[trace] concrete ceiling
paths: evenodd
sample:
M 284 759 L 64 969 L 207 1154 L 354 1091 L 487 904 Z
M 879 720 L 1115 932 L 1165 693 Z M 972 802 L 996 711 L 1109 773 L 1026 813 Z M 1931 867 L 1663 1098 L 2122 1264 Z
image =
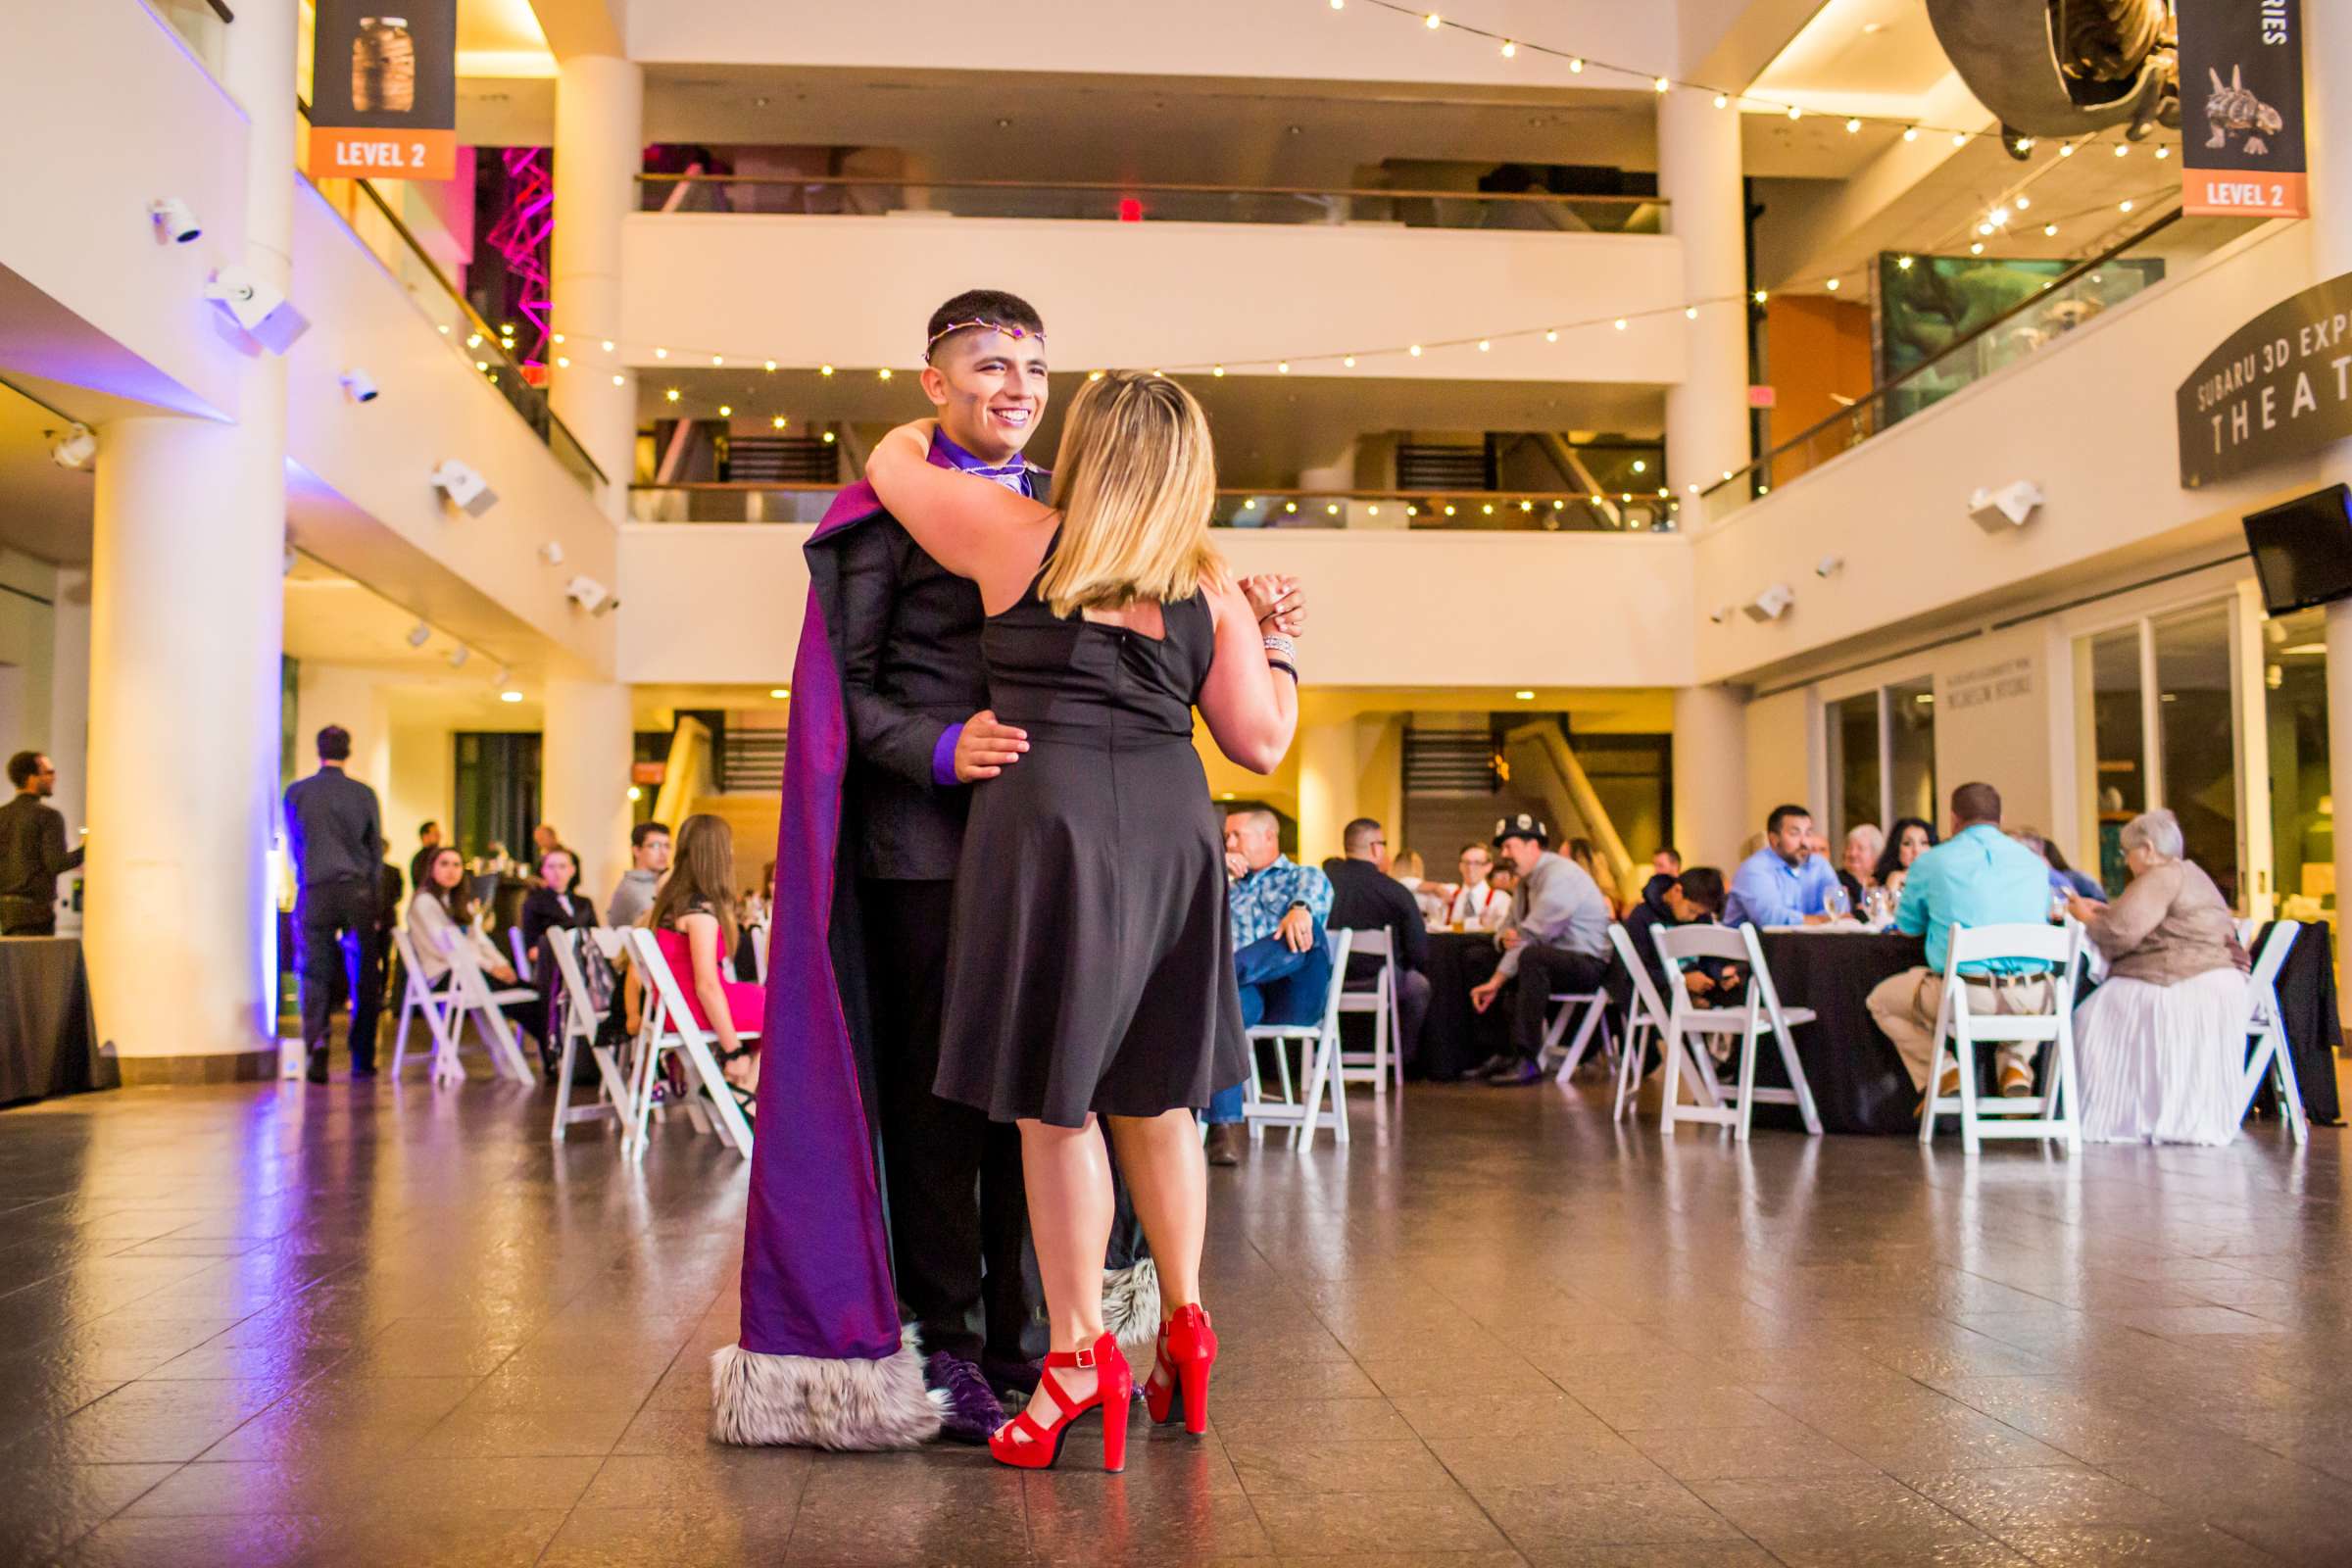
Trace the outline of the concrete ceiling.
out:
M 538 683 L 528 671 L 513 670 L 504 686 L 496 681 L 500 661 L 485 651 L 471 649 L 463 665 L 452 667 L 448 659 L 463 644 L 452 632 L 432 626 L 423 645 L 412 647 L 408 638 L 419 621 L 416 613 L 312 557 L 298 554 L 284 583 L 284 652 L 295 660 L 364 667 L 379 673 L 390 695 L 397 723 L 442 724 L 468 729 L 535 729 L 540 721 Z M 521 690 L 525 700 L 512 705 L 501 700 L 502 689 Z
M 71 421 L 6 383 L 0 383 L 0 546 L 56 564 L 84 564 L 90 560 L 94 469 L 68 470 L 50 461 L 50 435 Z

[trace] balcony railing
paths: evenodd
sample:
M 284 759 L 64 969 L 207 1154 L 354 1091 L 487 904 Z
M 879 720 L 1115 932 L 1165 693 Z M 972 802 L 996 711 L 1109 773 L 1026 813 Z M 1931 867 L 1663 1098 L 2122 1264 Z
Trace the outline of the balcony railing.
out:
M 593 494 L 607 477 L 550 406 L 541 367 L 536 379 L 435 262 L 376 185 L 368 179 L 328 176 L 312 183 L 344 220 L 354 236 L 380 262 L 462 359 L 493 385 L 569 473 Z M 307 176 L 307 133 L 300 142 Z M 302 110 L 305 132 L 308 124 L 307 107 Z
M 1854 404 L 1805 429 L 1705 490 L 1701 498 L 1708 525 L 1725 519 L 1781 485 L 1880 434 L 1899 421 L 2062 339 L 2070 331 L 2162 279 L 2161 268 L 2136 266 L 2131 256 L 2184 216 L 2178 206 L 2095 255 L 2077 264 L 1899 376 L 1878 386 Z
M 991 180 L 915 181 L 874 176 L 797 177 L 648 173 L 638 175 L 642 211 L 864 217 L 916 211 L 965 218 L 1276 224 L 1379 223 L 1412 227 L 1585 233 L 1656 234 L 1666 232 L 1668 205 L 1658 198 L 1433 190 Z
M 1230 489 L 1217 492 L 1211 514 L 1212 526 L 1239 528 L 1345 528 L 1362 530 L 1545 531 L 1663 533 L 1678 527 L 1680 503 L 1668 497 L 1644 493 L 1426 491 Z M 811 523 L 819 521 L 840 485 L 708 481 L 631 486 L 631 519 L 651 523 Z

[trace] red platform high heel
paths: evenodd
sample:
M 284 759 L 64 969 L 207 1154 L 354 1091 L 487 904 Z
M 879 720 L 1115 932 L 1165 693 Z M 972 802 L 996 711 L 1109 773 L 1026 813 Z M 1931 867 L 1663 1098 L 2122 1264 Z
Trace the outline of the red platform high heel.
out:
M 1025 1409 L 989 1438 L 990 1452 L 999 1462 L 1021 1469 L 1051 1469 L 1057 1463 L 1063 1444 L 1076 1418 L 1099 1407 L 1102 1414 L 1104 1470 L 1114 1473 L 1123 1471 L 1128 1406 L 1134 1392 L 1132 1371 L 1112 1336 L 1104 1334 L 1090 1347 L 1047 1355 L 1038 1391 L 1050 1397 L 1058 1416 L 1050 1427 L 1039 1422 Z M 1056 1370 L 1094 1370 L 1099 1380 L 1096 1392 L 1082 1400 L 1075 1400 L 1056 1375 Z
M 1154 1367 L 1146 1386 L 1147 1409 L 1155 1425 L 1169 1422 L 1177 1415 L 1177 1394 L 1181 1389 L 1183 1420 L 1187 1431 L 1195 1436 L 1205 1432 L 1207 1396 L 1211 1373 L 1218 1349 L 1218 1341 L 1205 1310 L 1196 1303 L 1182 1306 L 1159 1332 Z

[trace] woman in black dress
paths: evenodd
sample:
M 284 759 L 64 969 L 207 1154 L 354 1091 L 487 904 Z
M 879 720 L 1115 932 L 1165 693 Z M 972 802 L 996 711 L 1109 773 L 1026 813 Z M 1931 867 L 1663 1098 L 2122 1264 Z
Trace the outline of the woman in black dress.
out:
M 976 582 L 989 618 L 982 637 L 994 710 L 1025 735 L 1026 753 L 974 789 L 955 901 L 938 1094 L 1020 1126 L 1030 1215 L 1053 1337 L 1047 1376 L 1026 1410 L 990 1440 L 1000 1461 L 1030 1469 L 1052 1465 L 1073 1417 L 1102 1407 L 1106 1468 L 1121 1469 L 1131 1374 L 1102 1321 L 1102 1259 L 1112 1220 L 1112 1186 L 1098 1116 L 1105 1123 L 1159 1270 L 1163 1322 L 1147 1398 L 1152 1414 L 1201 1432 L 1216 1340 L 1199 1298 L 1207 1188 L 1193 1109 L 1246 1075 L 1245 1048 L 1232 964 L 1221 829 L 1192 737 L 1195 706 L 1229 759 L 1268 773 L 1287 752 L 1297 719 L 1297 666 L 1291 638 L 1259 626 L 1261 612 L 1208 544 L 1214 462 L 1204 416 L 1181 386 L 1156 375 L 1113 371 L 1087 384 L 1073 404 L 1058 456 L 1053 508 L 928 462 L 929 420 L 895 431 L 875 448 L 866 474 L 889 511 L 942 565 Z
M 600 923 L 592 901 L 578 892 L 580 873 L 576 857 L 567 847 L 552 847 L 539 861 L 540 885 L 533 887 L 522 904 L 518 921 L 532 984 L 543 1000 L 530 1005 L 522 1020 L 539 1041 L 545 1073 L 553 1080 L 559 1069 L 562 1055 L 558 1007 L 563 1004 L 560 967 L 545 934 L 557 926 L 586 932 Z

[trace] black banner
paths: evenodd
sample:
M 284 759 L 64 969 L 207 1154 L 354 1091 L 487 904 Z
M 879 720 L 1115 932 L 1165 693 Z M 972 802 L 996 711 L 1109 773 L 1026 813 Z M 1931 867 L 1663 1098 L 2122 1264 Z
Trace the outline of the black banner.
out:
M 2308 218 L 2300 0 L 2179 0 L 2179 24 L 2184 209 L 2188 214 Z
M 2309 288 L 2264 312 L 2216 348 L 2177 391 L 2181 485 L 2193 489 L 2272 463 L 2300 456 L 2352 435 L 2352 272 Z
M 421 179 L 450 179 L 455 173 L 455 108 L 456 0 L 318 0 L 315 35 L 310 173 L 317 176 Z

